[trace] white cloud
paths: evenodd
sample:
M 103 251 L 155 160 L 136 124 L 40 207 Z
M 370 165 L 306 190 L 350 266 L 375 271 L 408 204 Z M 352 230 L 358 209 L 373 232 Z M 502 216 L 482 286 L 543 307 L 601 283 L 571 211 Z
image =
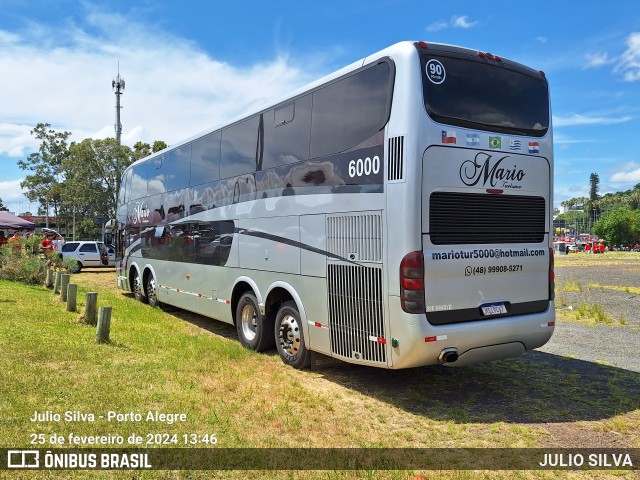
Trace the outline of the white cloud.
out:
M 22 196 L 20 186 L 21 179 L 16 180 L 6 181 L 0 181 L 0 197 L 5 205 L 9 202 L 22 201 Z
M 172 144 L 241 113 L 250 105 L 277 98 L 309 81 L 318 74 L 304 71 L 293 65 L 285 54 L 258 64 L 240 67 L 217 60 L 191 42 L 168 34 L 121 15 L 90 10 L 85 19 L 86 27 L 69 23 L 55 29 L 36 24 L 20 34 L 0 30 L 0 89 L 3 93 L 3 103 L 0 118 L 0 154 L 21 157 L 37 145 L 29 132 L 37 122 L 51 122 L 53 129 L 72 131 L 74 140 L 114 136 L 115 100 L 111 85 L 119 60 L 120 72 L 127 82 L 122 100 L 123 141 L 132 144 L 139 140 L 149 142 L 158 139 Z
M 464 15 L 454 15 L 449 21 L 439 20 L 431 24 L 427 27 L 427 31 L 432 32 L 440 31 L 449 28 L 459 28 L 468 29 L 478 24 L 478 21 L 470 21 L 468 16 Z
M 614 71 L 624 73 L 624 79 L 627 81 L 635 81 L 640 80 L 640 32 L 635 32 L 630 34 L 627 40 L 627 48 L 619 58 L 619 62 Z
M 612 175 L 609 181 L 616 184 L 635 184 L 640 182 L 640 164 L 633 162 L 629 162 L 621 167 L 620 170 Z
M 606 52 L 602 53 L 598 53 L 589 53 L 585 55 L 586 63 L 583 67 L 583 69 L 596 68 L 612 63 L 616 60 L 610 58 Z
M 22 194 L 22 190 L 19 183 L 24 179 L 15 179 L 17 180 L 0 181 L 0 199 L 2 200 L 2 204 L 11 211 L 17 213 L 22 213 L 28 209 L 29 202 L 27 198 Z M 0 168 L 2 168 L 1 164 Z M 38 208 L 34 206 L 34 208 Z
M 553 202 L 555 208 L 561 208 L 561 203 L 567 200 L 584 196 L 588 196 L 588 189 L 580 185 L 574 185 L 560 186 L 556 184 L 554 187 Z
M 468 16 L 454 16 L 451 20 L 451 25 L 456 28 L 462 28 L 467 29 L 472 27 L 478 24 L 478 21 L 474 21 L 472 22 L 468 20 Z
M 449 27 L 449 23 L 445 21 L 440 20 L 431 24 L 427 27 L 427 31 L 432 32 L 443 30 Z
M 553 115 L 553 122 L 554 126 L 558 127 L 582 125 L 593 125 L 600 124 L 609 125 L 627 122 L 632 120 L 634 118 L 627 115 L 620 116 L 594 115 L 586 115 L 574 113 L 571 113 L 563 116 Z

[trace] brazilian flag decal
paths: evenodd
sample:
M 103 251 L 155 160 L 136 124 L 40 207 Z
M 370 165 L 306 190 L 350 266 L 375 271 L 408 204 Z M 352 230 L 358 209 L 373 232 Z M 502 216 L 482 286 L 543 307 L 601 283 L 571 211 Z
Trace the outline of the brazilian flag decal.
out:
M 492 149 L 501 149 L 501 137 L 489 137 L 489 147 Z

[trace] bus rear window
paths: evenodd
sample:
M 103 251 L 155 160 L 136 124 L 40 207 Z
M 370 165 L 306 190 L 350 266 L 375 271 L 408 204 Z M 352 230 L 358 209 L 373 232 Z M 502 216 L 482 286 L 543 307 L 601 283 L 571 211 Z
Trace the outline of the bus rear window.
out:
M 549 129 L 549 101 L 547 81 L 543 76 L 513 69 L 500 62 L 488 63 L 474 59 L 443 56 L 423 55 L 422 59 L 423 87 L 425 106 L 430 117 L 440 123 L 475 129 L 511 134 L 543 137 Z

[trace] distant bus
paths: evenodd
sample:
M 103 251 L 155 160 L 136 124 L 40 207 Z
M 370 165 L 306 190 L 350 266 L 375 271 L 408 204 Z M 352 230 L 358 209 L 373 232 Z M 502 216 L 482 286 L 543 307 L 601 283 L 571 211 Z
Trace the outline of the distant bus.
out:
M 552 182 L 553 160 L 548 83 L 543 73 L 492 54 L 453 46 L 404 41 L 367 57 L 269 105 L 134 163 L 124 172 L 118 210 L 118 285 L 143 302 L 169 304 L 235 325 L 241 344 L 259 352 L 275 347 L 286 364 L 298 368 L 333 359 L 370 366 L 395 369 L 436 364 L 456 366 L 518 355 L 547 343 L 554 329 L 554 280 L 552 246 Z

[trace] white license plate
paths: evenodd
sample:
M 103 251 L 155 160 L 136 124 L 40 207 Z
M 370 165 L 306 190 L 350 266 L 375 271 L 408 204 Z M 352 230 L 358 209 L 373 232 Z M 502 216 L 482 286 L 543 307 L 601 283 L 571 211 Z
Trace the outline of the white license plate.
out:
M 502 303 L 494 304 L 481 306 L 481 309 L 484 316 L 489 316 L 493 315 L 506 314 L 507 312 L 506 306 Z

